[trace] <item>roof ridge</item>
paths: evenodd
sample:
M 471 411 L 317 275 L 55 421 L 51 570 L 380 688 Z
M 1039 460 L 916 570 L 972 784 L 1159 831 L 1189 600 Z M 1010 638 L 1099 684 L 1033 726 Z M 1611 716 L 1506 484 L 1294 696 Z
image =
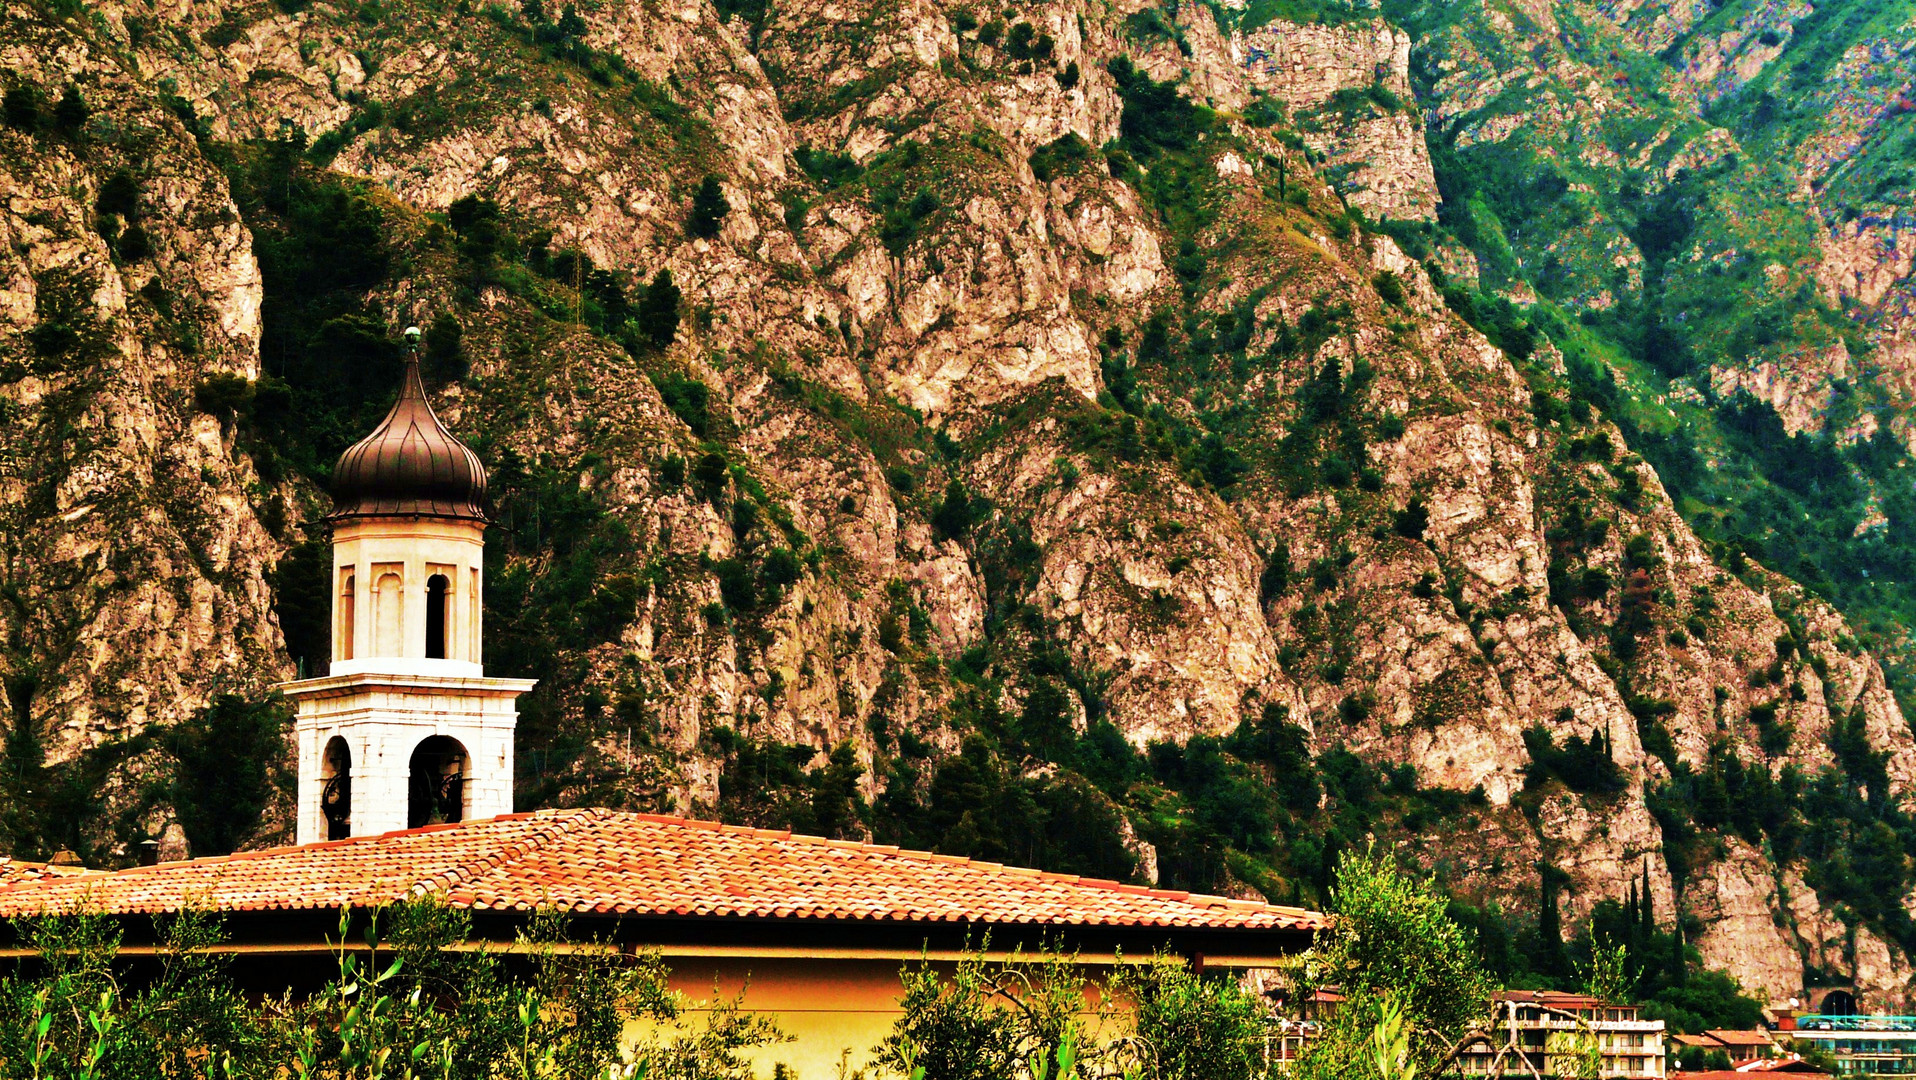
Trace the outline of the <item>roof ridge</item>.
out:
M 526 834 L 493 850 L 435 874 L 426 875 L 409 887 L 408 895 L 421 896 L 434 892 L 435 882 L 441 894 L 450 894 L 459 886 L 468 883 L 484 873 L 524 858 L 542 848 L 554 838 L 571 832 L 573 824 L 605 819 L 611 812 L 603 808 L 577 808 L 544 810 L 477 820 L 488 821 L 549 817 L 550 824 L 530 831 Z
M 1003 873 L 1022 871 L 1015 876 L 1029 876 L 1034 873 L 1042 878 L 1099 890 L 1136 894 L 1141 888 L 1146 895 L 1201 906 L 1222 906 L 1235 909 L 1319 917 L 1319 913 L 1304 908 L 1261 901 L 1126 884 L 1106 879 L 1010 866 L 1003 863 L 966 857 L 908 850 L 895 845 L 882 845 L 856 841 L 842 841 L 790 830 L 770 830 L 673 815 L 615 811 L 604 808 L 593 808 L 602 814 L 629 813 L 633 817 L 655 823 L 695 829 L 779 839 L 842 850 L 849 848 L 918 861 L 970 866 L 989 872 Z
M 555 808 L 470 819 L 460 822 L 438 824 L 301 844 L 286 844 L 257 849 L 99 871 L 93 877 L 128 877 L 156 872 L 168 872 L 195 866 L 214 867 L 252 861 L 289 852 L 322 848 L 332 849 L 349 847 L 410 834 L 421 834 L 443 830 L 450 826 L 473 826 L 543 817 L 565 820 L 600 811 Z M 36 883 L 36 879 L 24 878 L 19 881 L 0 883 L 0 893 Z M 11 857 L 0 857 L 0 862 L 7 862 Z

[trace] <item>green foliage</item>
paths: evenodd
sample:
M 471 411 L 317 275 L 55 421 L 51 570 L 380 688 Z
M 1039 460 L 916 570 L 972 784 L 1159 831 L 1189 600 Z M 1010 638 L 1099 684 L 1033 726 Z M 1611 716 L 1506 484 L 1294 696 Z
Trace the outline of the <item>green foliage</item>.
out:
M 324 537 L 310 536 L 291 547 L 274 568 L 271 579 L 275 615 L 289 654 L 301 678 L 319 672 L 331 656 L 331 580 L 333 568 L 331 547 Z
M 140 215 L 142 194 L 139 182 L 130 171 L 123 168 L 112 173 L 102 182 L 96 200 L 96 211 L 104 216 L 110 214 L 127 221 L 136 220 Z
M 168 795 L 195 856 L 230 854 L 259 831 L 265 810 L 280 796 L 291 792 L 292 778 L 286 766 L 291 756 L 288 738 L 292 723 L 292 706 L 275 694 L 258 700 L 231 694 L 218 694 L 207 705 L 160 734 L 160 743 L 170 759 L 173 771 Z
M 1074 132 L 1064 136 L 1035 150 L 1030 157 L 1029 163 L 1035 177 L 1041 182 L 1048 183 L 1091 160 L 1093 151 L 1088 143 Z
M 892 1032 L 879 1047 L 878 1062 L 899 1075 L 925 1080 L 1003 1080 L 1026 1060 L 1023 1043 L 1031 1036 L 1023 1022 L 1027 1015 L 994 999 L 1009 993 L 996 987 L 985 962 L 974 953 L 961 958 L 949 980 L 928 962 L 901 970 L 901 1015 Z
M 1401 281 L 1392 271 L 1384 270 L 1375 275 L 1372 280 L 1373 285 L 1382 300 L 1387 304 L 1398 307 L 1407 307 L 1407 294 Z
M 1421 540 L 1428 525 L 1429 515 L 1427 505 L 1419 498 L 1414 496 L 1403 509 L 1395 514 L 1392 527 L 1398 535 L 1408 539 Z
M 1347 1002 L 1333 1026 L 1348 1033 L 1368 1032 L 1386 996 L 1396 998 L 1412 1028 L 1454 1039 L 1485 1013 L 1492 985 L 1462 927 L 1449 918 L 1446 901 L 1430 881 L 1409 877 L 1376 851 L 1349 851 L 1340 858 L 1331 892 L 1332 928 L 1317 945 L 1319 979 L 1340 986 Z M 1325 1063 L 1350 1050 L 1333 1046 L 1336 1038 L 1326 1038 Z
M 893 257 L 901 259 L 925 228 L 945 207 L 933 183 L 950 178 L 939 174 L 938 165 L 954 168 L 977 149 L 962 142 L 943 141 L 932 147 L 917 141 L 906 141 L 869 160 L 862 178 L 873 212 L 880 216 L 879 236 Z
M 706 175 L 693 197 L 687 231 L 695 238 L 712 239 L 718 236 L 724 218 L 732 209 L 723 192 L 720 178 L 714 175 Z
M 854 182 L 862 176 L 864 170 L 847 154 L 816 149 L 808 144 L 802 144 L 794 153 L 794 159 L 800 167 L 820 188 L 828 191 Z
M 889 763 L 888 789 L 875 809 L 874 834 L 885 842 L 1024 865 L 1040 865 L 1095 877 L 1125 880 L 1136 875 L 1136 859 L 1121 840 L 1122 813 L 1109 797 L 1080 775 L 1064 771 L 1047 777 L 1028 777 L 1003 756 L 989 736 L 967 735 L 958 754 L 937 762 L 919 795 L 917 783 L 924 767 L 903 754 Z M 1010 730 L 1009 718 L 989 719 L 1013 743 L 1025 737 Z M 1042 727 L 1045 719 L 1040 709 L 1023 722 Z
M 44 123 L 46 107 L 44 94 L 35 85 L 23 83 L 9 87 L 0 99 L 0 122 L 13 129 L 30 135 L 36 133 Z
M 1587 742 L 1582 736 L 1574 733 L 1568 736 L 1561 747 L 1557 747 L 1549 728 L 1535 725 L 1524 732 L 1523 741 L 1532 763 L 1525 767 L 1526 787 L 1539 786 L 1551 779 L 1560 780 L 1574 791 L 1587 794 L 1612 795 L 1623 792 L 1627 780 L 1612 758 L 1607 738 L 1601 729 L 1593 733 Z
M 399 347 L 381 318 L 364 306 L 367 294 L 388 280 L 394 260 L 387 239 L 387 215 L 367 186 L 303 167 L 292 144 L 280 143 L 238 160 L 229 172 L 235 195 L 250 226 L 263 280 L 261 360 L 263 371 L 275 381 L 274 393 L 254 403 L 259 439 L 249 445 L 263 470 L 273 474 L 283 468 L 324 481 L 339 453 L 370 429 L 389 406 L 402 374 Z
M 1229 975 L 1199 976 L 1179 957 L 1163 954 L 1119 966 L 1106 984 L 1089 981 L 1074 957 L 1049 952 L 1029 958 L 1020 952 L 994 963 L 969 950 L 948 973 L 926 961 L 902 969 L 901 1015 L 878 1050 L 877 1064 L 894 1074 L 924 1080 L 1056 1080 L 1077 1076 L 1123 1075 L 1140 1080 L 1252 1080 L 1272 1075 L 1266 1047 L 1272 1024 L 1262 1003 Z M 1081 1015 L 1088 995 L 1101 1004 L 1094 1023 Z M 1129 1000 L 1130 1011 L 1113 1012 L 1117 1000 Z
M 1115 988 L 1135 1002 L 1133 1021 L 1137 1041 L 1149 1049 L 1141 1075 L 1157 1080 L 1255 1080 L 1273 1075 L 1275 1063 L 1265 1048 L 1273 1024 L 1264 1003 L 1227 975 L 1201 977 L 1180 961 L 1160 953 L 1147 964 L 1121 969 L 1113 981 Z
M 1181 53 L 1187 57 L 1192 55 L 1192 48 L 1181 27 L 1172 19 L 1167 19 L 1164 12 L 1154 7 L 1147 7 L 1129 15 L 1123 25 L 1124 35 L 1133 41 L 1148 45 L 1155 40 L 1163 40 L 1175 44 Z
M 661 268 L 643 290 L 636 314 L 636 318 L 640 339 L 653 350 L 665 350 L 676 340 L 681 317 L 682 293 L 674 281 L 669 268 Z
M 357 917 L 340 914 L 334 977 L 310 997 L 257 1000 L 239 993 L 220 958 L 221 926 L 207 916 L 188 910 L 167 924 L 156 977 L 135 980 L 118 960 L 118 930 L 100 916 L 48 916 L 14 923 L 14 933 L 38 956 L 0 983 L 0 1058 L 22 1070 L 18 1075 L 96 1080 L 183 1080 L 214 1075 L 235 1080 L 258 1080 L 291 1075 L 320 1080 L 426 1080 L 510 1076 L 533 1080 L 746 1080 L 752 1073 L 744 1054 L 784 1040 L 770 1021 L 740 1011 L 737 1000 L 712 1002 L 703 1024 L 692 1024 L 687 1001 L 666 986 L 667 971 L 654 955 L 631 959 L 569 939 L 561 917 L 540 915 L 520 935 L 514 964 L 487 950 L 454 949 L 471 938 L 471 914 L 421 901 Z M 635 1020 L 646 1033 L 635 1046 L 625 1046 L 627 1025 Z M 369 952 L 348 948 L 348 938 L 363 933 Z
M 703 438 L 708 433 L 709 421 L 710 388 L 703 382 L 693 377 L 667 373 L 651 375 L 651 379 L 667 407 L 697 436 Z
M 835 744 L 820 766 L 808 770 L 806 766 L 819 752 L 809 747 L 756 741 L 729 728 L 714 728 L 708 738 L 720 756 L 719 805 L 721 816 L 729 822 L 790 829 L 807 834 L 849 839 L 858 838 L 869 824 L 871 810 L 859 793 L 858 780 L 866 772 L 850 739 Z
M 1179 93 L 1174 83 L 1156 81 L 1135 67 L 1126 56 L 1112 59 L 1107 66 L 1124 106 L 1120 122 L 1120 131 L 1127 148 L 1133 154 L 1187 151 L 1214 125 L 1215 117 L 1209 109 L 1196 105 Z
M 935 537 L 940 540 L 961 539 L 967 535 L 975 517 L 981 513 L 982 507 L 975 503 L 961 480 L 954 478 L 948 484 L 944 497 L 934 512 L 931 521 Z
M 54 108 L 52 116 L 55 129 L 70 138 L 79 136 L 93 112 L 77 85 L 69 83 Z
M 463 380 L 469 372 L 469 362 L 464 349 L 464 329 L 458 318 L 448 310 L 435 313 L 433 320 L 424 330 L 421 363 L 422 375 L 429 381 L 442 384 Z
M 1593 909 L 1587 937 L 1578 946 L 1593 953 L 1592 972 L 1598 956 L 1614 954 L 1618 961 L 1615 977 L 1623 989 L 1618 996 L 1643 1003 L 1645 1018 L 1664 1020 L 1673 1031 L 1696 1033 L 1710 1028 L 1735 1029 L 1761 1025 L 1760 1004 L 1746 995 L 1731 977 L 1719 971 L 1698 970 L 1696 951 L 1684 944 L 1679 934 L 1659 929 L 1652 902 L 1648 873 L 1631 886 L 1624 901 L 1600 900 Z
M 223 423 L 229 424 L 250 406 L 255 392 L 254 383 L 235 373 L 220 372 L 211 375 L 197 384 L 194 389 L 194 404 L 198 410 L 221 419 Z

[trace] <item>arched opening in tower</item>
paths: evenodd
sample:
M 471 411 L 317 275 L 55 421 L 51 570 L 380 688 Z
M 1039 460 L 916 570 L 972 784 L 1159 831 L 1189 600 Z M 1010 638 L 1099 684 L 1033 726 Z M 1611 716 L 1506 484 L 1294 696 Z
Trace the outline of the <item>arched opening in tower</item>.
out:
M 460 742 L 448 736 L 436 735 L 422 740 L 411 756 L 409 767 L 410 774 L 408 828 L 417 828 L 432 824 L 462 821 L 465 810 L 465 787 L 468 756 L 466 749 Z
M 351 836 L 351 753 L 348 745 L 342 737 L 334 736 L 328 742 L 322 757 L 321 768 L 322 790 L 319 805 L 326 822 L 326 839 L 341 840 Z
M 447 630 L 449 618 L 450 586 L 448 578 L 441 574 L 433 574 L 428 581 L 426 593 L 426 657 L 436 659 L 447 659 Z

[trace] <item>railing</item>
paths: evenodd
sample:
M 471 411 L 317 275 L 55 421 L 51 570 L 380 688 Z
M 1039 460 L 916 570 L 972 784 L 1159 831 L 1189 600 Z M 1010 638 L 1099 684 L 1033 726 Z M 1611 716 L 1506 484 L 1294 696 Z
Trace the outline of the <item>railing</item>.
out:
M 1916 1033 L 1916 1016 L 1852 1015 L 1832 1015 L 1808 1014 L 1796 1018 L 1796 1031 L 1832 1031 L 1901 1032 Z
M 1637 1033 L 1651 1033 L 1665 1030 L 1665 1022 L 1657 1020 L 1574 1020 L 1553 1016 L 1542 1018 L 1518 1018 L 1514 1025 L 1520 1030 L 1547 1030 L 1588 1031 L 1596 1033 L 1630 1032 Z M 1500 1019 L 1497 1026 L 1504 1026 L 1512 1023 L 1507 1019 Z

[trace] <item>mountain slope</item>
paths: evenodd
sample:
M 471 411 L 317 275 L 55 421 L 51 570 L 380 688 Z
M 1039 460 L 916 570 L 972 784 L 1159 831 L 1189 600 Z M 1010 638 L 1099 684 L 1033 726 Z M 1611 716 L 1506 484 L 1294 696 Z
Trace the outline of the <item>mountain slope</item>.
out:
M 946 4 L 486 6 L 377 2 L 15 12 L 3 35 L 7 89 L 79 87 L 93 115 L 11 132 L 12 282 L 81 260 L 99 280 L 85 318 L 106 327 L 82 370 L 131 385 L 101 418 L 198 449 L 181 480 L 198 532 L 114 531 L 137 590 L 182 595 L 177 636 L 129 634 L 131 606 L 70 620 L 61 646 L 9 614 L 8 672 L 61 671 L 65 693 L 16 696 L 9 746 L 48 748 L 13 771 L 11 846 L 81 845 L 108 858 L 167 826 L 183 758 L 163 732 L 222 687 L 256 688 L 323 655 L 325 587 L 297 523 L 317 517 L 330 458 L 375 418 L 394 382 L 392 328 L 422 322 L 437 406 L 493 470 L 498 522 L 489 551 L 489 670 L 542 679 L 521 720 L 522 802 L 663 806 L 1170 884 L 1320 901 L 1336 850 L 1375 834 L 1544 940 L 1643 883 L 1665 927 L 1681 912 L 1703 961 L 1783 998 L 1814 972 L 1898 1001 L 1908 977 L 1907 859 L 1863 867 L 1881 840 L 1908 849 L 1901 811 L 1916 747 L 1879 666 L 1827 600 L 1698 531 L 1633 440 L 1681 438 L 1654 424 L 1658 376 L 1602 312 L 1669 303 L 1672 254 L 1645 242 L 1644 202 L 1741 151 L 1704 117 L 1703 70 L 1598 65 L 1593 50 L 1670 48 L 1619 13 L 1564 18 L 1494 6 L 1449 21 L 1410 11 L 1316 13 L 1059 2 L 1001 14 Z M 6 397 L 37 426 L 62 422 L 26 361 L 77 319 L 48 301 L 12 304 L 0 346 L 22 366 Z M 41 544 L 92 527 L 19 484 L 7 498 L 20 538 Z M 59 555 L 22 553 L 15 611 L 56 607 Z M 139 191 L 145 255 L 98 194 L 122 168 Z M 16 451 L 22 476 L 82 476 L 51 436 Z M 99 719 L 128 682 L 176 689 L 119 727 Z M 1492 165 L 1521 175 L 1582 146 L 1554 183 L 1500 191 Z M 1809 302 L 1792 310 L 1808 343 L 1845 332 L 1839 314 Z M 43 794 L 111 776 L 106 814 Z M 184 518 L 157 479 L 109 502 Z M 122 678 L 80 662 L 130 639 Z M 124 440 L 104 456 L 122 473 L 148 460 Z M 193 328 L 194 353 L 154 345 Z

